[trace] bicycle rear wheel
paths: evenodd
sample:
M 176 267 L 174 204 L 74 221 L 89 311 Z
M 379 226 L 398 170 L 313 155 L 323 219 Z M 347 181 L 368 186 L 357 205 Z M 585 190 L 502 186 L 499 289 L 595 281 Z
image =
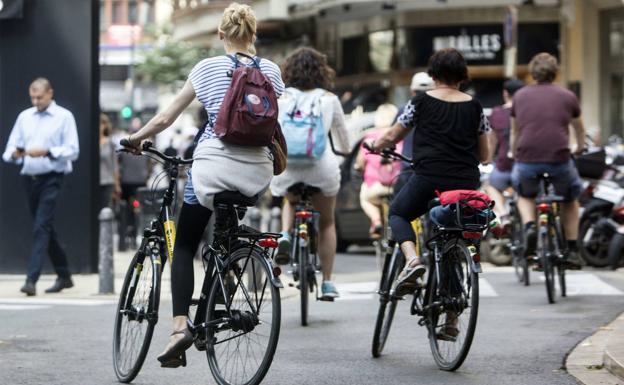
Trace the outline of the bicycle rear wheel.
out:
M 298 265 L 299 279 L 300 301 L 301 325 L 306 327 L 308 324 L 309 298 L 310 285 L 308 272 L 309 264 L 309 250 L 307 246 L 299 246 L 299 253 Z
M 398 298 L 390 296 L 391 286 L 398 276 L 403 266 L 403 258 L 398 246 L 396 245 L 387 251 L 379 289 L 380 297 L 380 302 L 374 332 L 372 344 L 372 355 L 377 358 L 381 355 L 389 334 L 397 304 Z
M 255 385 L 260 383 L 265 376 L 272 362 L 279 338 L 281 318 L 281 305 L 279 289 L 271 283 L 272 272 L 261 249 L 245 245 L 233 251 L 226 262 L 226 270 L 221 274 L 215 273 L 208 298 L 206 317 L 206 333 L 207 337 L 206 350 L 209 367 L 218 385 Z M 247 280 L 247 274 L 253 274 L 257 279 Z M 231 282 L 226 284 L 226 275 Z M 249 287 L 246 282 L 253 283 Z M 225 287 L 225 295 L 222 283 Z
M 553 262 L 551 239 L 548 233 L 548 228 L 545 232 L 540 229 L 538 237 L 538 247 L 539 259 L 541 262 L 543 267 L 545 278 L 545 283 L 548 301 L 551 305 L 556 302 L 555 294 L 555 268 Z
M 120 382 L 129 383 L 137 376 L 148 352 L 157 318 L 160 295 L 161 263 L 161 256 L 158 251 L 152 252 L 151 256 L 138 251 L 135 255 L 127 271 L 121 291 L 115 319 L 113 346 L 113 362 L 116 375 Z
M 431 281 L 428 288 L 428 299 L 429 313 L 427 319 L 430 345 L 434 360 L 440 369 L 452 372 L 461 366 L 468 354 L 474 335 L 477 321 L 479 300 L 479 288 L 478 275 L 472 269 L 472 257 L 466 245 L 460 240 L 447 242 L 440 265 L 440 274 L 430 273 Z M 456 330 L 456 335 L 453 339 L 450 332 L 453 326 Z

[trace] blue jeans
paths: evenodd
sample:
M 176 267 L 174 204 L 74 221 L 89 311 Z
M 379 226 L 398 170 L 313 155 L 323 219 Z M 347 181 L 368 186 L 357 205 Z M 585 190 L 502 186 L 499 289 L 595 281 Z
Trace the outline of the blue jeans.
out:
M 28 266 L 27 279 L 33 282 L 37 281 L 41 273 L 44 257 L 47 252 L 59 278 L 70 278 L 70 274 L 66 254 L 59 242 L 57 235 L 53 227 L 53 223 L 56 206 L 63 181 L 63 175 L 55 172 L 36 176 L 23 176 L 24 183 L 28 197 L 29 208 L 34 219 L 33 230 L 33 245 Z
M 570 202 L 576 200 L 582 191 L 582 183 L 575 165 L 571 159 L 569 162 L 559 163 L 527 163 L 515 162 L 512 172 L 512 180 L 515 190 L 521 197 L 530 198 L 534 198 L 538 195 L 540 188 L 540 181 L 537 176 L 548 173 L 556 194 L 564 197 L 566 202 Z

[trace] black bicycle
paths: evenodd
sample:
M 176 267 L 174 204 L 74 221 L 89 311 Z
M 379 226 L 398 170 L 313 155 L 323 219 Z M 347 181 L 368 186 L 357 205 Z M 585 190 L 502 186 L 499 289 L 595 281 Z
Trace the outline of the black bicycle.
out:
M 311 202 L 311 196 L 321 191 L 319 189 L 302 183 L 299 183 L 289 187 L 288 192 L 300 198 L 295 209 L 294 227 L 291 233 L 291 239 L 293 240 L 291 252 L 291 265 L 293 278 L 297 285 L 300 291 L 300 302 L 301 322 L 302 326 L 307 326 L 308 322 L 309 304 L 309 295 L 315 293 L 316 300 L 324 300 L 333 301 L 333 298 L 326 298 L 318 295 L 318 283 L 315 275 L 321 270 L 318 253 L 318 243 L 319 213 L 315 211 Z
M 479 249 L 481 239 L 486 235 L 490 222 L 494 217 L 489 205 L 478 197 L 458 201 L 452 208 L 456 214 L 453 226 L 444 227 L 429 223 L 431 236 L 426 243 L 426 248 L 431 251 L 428 260 L 428 273 L 425 281 L 420 280 L 418 287 L 414 293 L 409 312 L 420 317 L 418 324 L 427 327 L 431 351 L 437 365 L 441 370 L 453 371 L 460 367 L 469 352 L 476 328 L 479 300 L 479 289 L 478 274 L 481 273 Z M 380 302 L 372 344 L 372 355 L 377 358 L 381 355 L 391 327 L 397 303 L 402 297 L 395 295 L 393 285 L 404 266 L 405 260 L 395 241 L 391 240 L 385 257 L 384 266 L 379 288 Z M 381 156 L 413 163 L 410 159 L 389 149 L 378 152 Z M 430 209 L 441 204 L 437 198 L 429 202 Z M 475 207 L 488 207 L 483 209 Z
M 556 302 L 556 295 L 555 274 L 558 278 L 561 297 L 566 297 L 565 258 L 567 252 L 565 236 L 561 222 L 560 208 L 559 204 L 564 201 L 564 197 L 558 196 L 553 191 L 549 175 L 545 173 L 539 176 L 540 182 L 540 192 L 536 200 L 536 206 L 538 215 L 537 228 L 537 262 L 543 269 L 545 276 L 545 280 L 548 302 L 552 304 Z
M 258 197 L 246 197 L 237 192 L 224 192 L 214 196 L 215 213 L 214 242 L 202 251 L 205 275 L 200 297 L 192 301 L 195 314 L 188 326 L 194 337 L 194 346 L 201 351 L 205 351 L 210 369 L 217 383 L 221 385 L 252 385 L 260 383 L 270 367 L 278 342 L 281 317 L 280 290 L 283 286 L 279 279 L 281 270 L 271 263 L 279 234 L 263 233 L 237 222 L 243 218 L 248 207 L 255 205 Z M 142 147 L 142 155 L 149 156 L 162 163 L 169 180 L 169 185 L 163 197 L 160 213 L 143 232 L 143 239 L 128 268 L 117 307 L 114 327 L 113 360 L 115 372 L 120 382 L 130 383 L 139 372 L 148 352 L 154 328 L 158 320 L 162 268 L 168 258 L 172 260 L 175 231 L 171 208 L 180 165 L 189 165 L 192 161 L 164 155 L 145 142 Z M 182 354 L 182 365 L 186 366 L 186 355 Z M 121 141 L 126 147 L 130 143 Z
M 530 286 L 530 267 L 529 261 L 524 251 L 524 234 L 522 222 L 517 205 L 517 195 L 514 191 L 513 195 L 505 192 L 506 203 L 510 219 L 510 225 L 508 229 L 508 247 L 512 255 L 512 263 L 518 281 L 526 286 Z

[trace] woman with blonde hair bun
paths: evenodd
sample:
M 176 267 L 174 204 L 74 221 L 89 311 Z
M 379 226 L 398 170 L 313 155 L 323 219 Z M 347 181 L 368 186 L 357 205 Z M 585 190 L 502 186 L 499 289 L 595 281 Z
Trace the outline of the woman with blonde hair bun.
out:
M 163 367 L 177 367 L 185 363 L 185 352 L 193 343 L 192 333 L 187 329 L 188 314 L 194 287 L 193 260 L 206 226 L 212 213 L 214 195 L 223 191 L 237 191 L 246 196 L 254 196 L 267 189 L 273 175 L 273 162 L 268 147 L 232 145 L 219 139 L 214 130 L 220 108 L 232 79 L 229 75 L 236 65 L 257 66 L 270 81 L 278 98 L 283 93 L 284 87 L 279 66 L 271 61 L 255 56 L 256 18 L 250 6 L 232 2 L 225 10 L 218 29 L 218 35 L 227 54 L 201 60 L 191 71 L 183 88 L 171 104 L 152 119 L 139 131 L 127 138 L 133 146 L 139 148 L 141 141 L 168 128 L 195 98 L 202 103 L 209 117 L 202 133 L 198 135 L 198 144 L 193 155 L 194 162 L 185 187 L 184 200 L 177 225 L 171 276 L 173 313 L 173 331 L 168 345 L 158 359 Z

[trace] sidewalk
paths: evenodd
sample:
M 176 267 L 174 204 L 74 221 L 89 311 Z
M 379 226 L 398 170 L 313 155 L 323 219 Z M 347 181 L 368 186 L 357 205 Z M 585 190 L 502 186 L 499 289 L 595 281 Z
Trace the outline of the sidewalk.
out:
M 624 312 L 608 325 L 602 327 L 594 334 L 583 341 L 571 352 L 566 361 L 566 368 L 569 373 L 575 377 L 582 383 L 588 385 L 624 385 Z
M 45 294 L 45 289 L 53 285 L 56 276 L 52 274 L 42 275 L 37 284 L 37 296 L 28 297 L 19 291 L 25 280 L 25 274 L 0 274 L 0 304 L 62 304 L 91 305 L 116 303 L 123 283 L 127 268 L 134 254 L 134 251 L 118 252 L 114 253 L 114 286 L 115 294 L 98 295 L 99 285 L 99 278 L 97 274 L 76 274 L 72 276 L 74 287 L 55 294 Z M 171 301 L 170 269 L 167 265 L 162 274 L 161 301 Z M 280 277 L 284 285 L 280 295 L 283 300 L 299 294 L 298 289 L 290 287 L 291 277 L 284 271 Z M 195 295 L 200 292 L 204 276 L 203 269 L 201 261 L 195 260 L 195 280 Z

